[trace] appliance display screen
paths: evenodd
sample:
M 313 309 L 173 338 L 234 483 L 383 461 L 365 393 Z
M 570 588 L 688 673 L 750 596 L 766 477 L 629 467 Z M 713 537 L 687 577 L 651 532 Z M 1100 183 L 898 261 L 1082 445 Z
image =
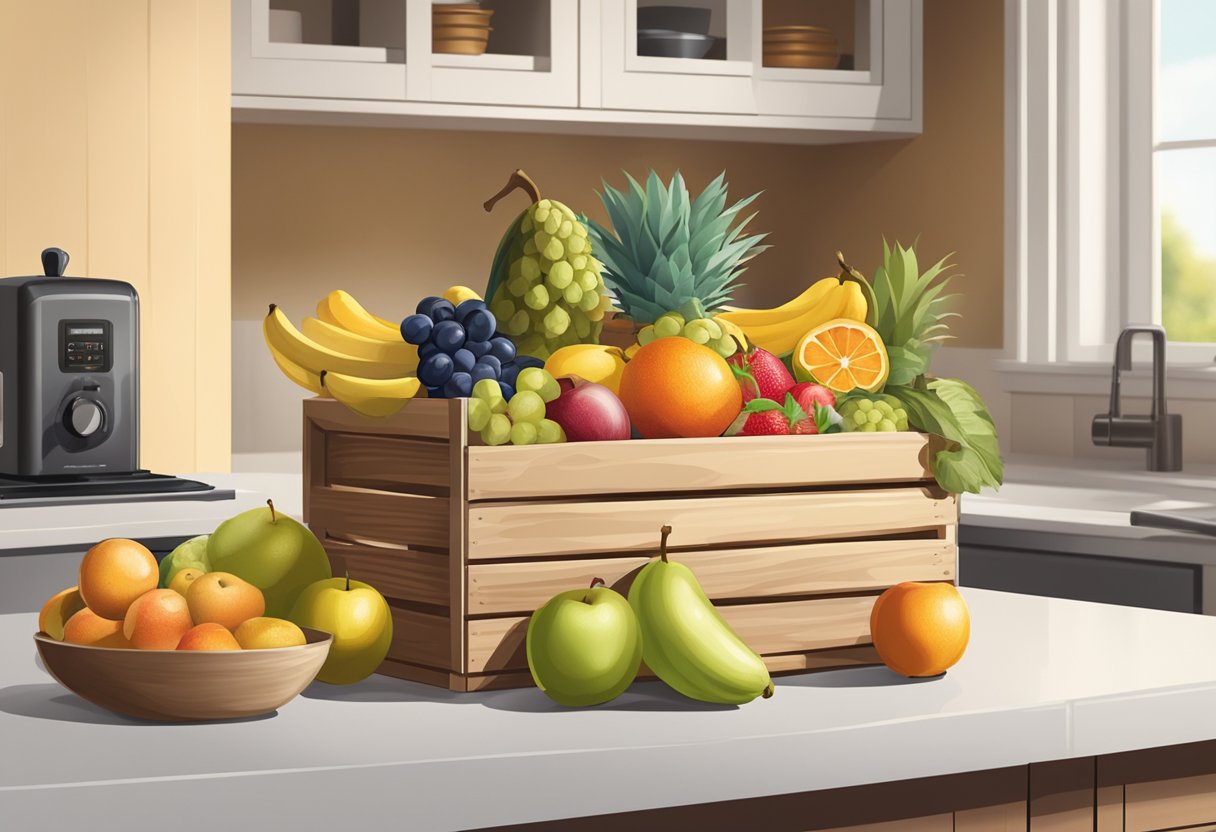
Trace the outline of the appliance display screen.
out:
M 92 321 L 61 321 L 59 327 L 60 341 L 59 348 L 60 370 L 66 373 L 93 372 L 108 372 L 112 367 L 112 324 L 108 321 L 96 320 Z

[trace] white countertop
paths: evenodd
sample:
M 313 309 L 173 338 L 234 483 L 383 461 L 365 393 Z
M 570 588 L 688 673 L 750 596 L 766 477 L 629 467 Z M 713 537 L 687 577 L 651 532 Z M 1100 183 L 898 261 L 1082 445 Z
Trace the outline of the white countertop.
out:
M 774 698 L 718 709 L 683 699 L 658 682 L 640 683 L 608 706 L 581 710 L 559 709 L 534 688 L 461 695 L 378 676 L 347 689 L 315 685 L 270 718 L 223 724 L 163 725 L 131 721 L 93 707 L 63 690 L 35 664 L 34 615 L 0 615 L 0 815 L 33 828 L 53 816 L 57 828 L 85 827 L 103 816 L 109 828 L 144 828 L 170 820 L 175 829 L 332 828 L 356 822 L 369 828 L 459 829 L 816 790 L 1109 753 L 1216 738 L 1216 618 L 964 589 L 973 619 L 972 642 L 962 662 L 938 680 L 904 680 L 878 667 L 779 678 Z

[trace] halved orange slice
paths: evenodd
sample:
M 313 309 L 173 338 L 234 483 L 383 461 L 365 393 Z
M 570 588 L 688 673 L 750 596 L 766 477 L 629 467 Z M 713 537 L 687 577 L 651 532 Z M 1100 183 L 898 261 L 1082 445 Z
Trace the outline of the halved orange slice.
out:
M 826 322 L 812 329 L 801 339 L 792 356 L 796 377 L 801 381 L 814 381 L 842 394 L 857 388 L 869 392 L 879 390 L 885 383 L 889 373 L 889 363 L 885 346 L 877 332 L 867 324 L 846 318 L 838 318 Z

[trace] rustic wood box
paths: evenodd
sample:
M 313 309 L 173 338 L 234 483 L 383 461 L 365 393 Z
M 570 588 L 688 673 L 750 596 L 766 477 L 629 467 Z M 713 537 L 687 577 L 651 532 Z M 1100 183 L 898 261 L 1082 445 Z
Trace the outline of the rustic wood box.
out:
M 691 567 L 729 624 L 764 658 L 772 672 L 793 672 L 878 663 L 869 638 L 869 615 L 876 594 L 901 580 L 954 581 L 956 572 L 957 499 L 937 488 L 928 470 L 929 437 L 915 433 L 655 440 L 516 447 L 469 444 L 465 400 L 415 400 L 386 421 L 363 418 L 328 398 L 304 402 L 304 501 L 306 521 L 326 547 L 335 571 L 375 585 L 389 599 L 394 615 L 394 642 L 379 672 L 460 691 L 531 685 L 524 645 L 528 615 L 557 592 L 589 585 L 596 576 L 625 593 L 635 572 L 656 553 L 661 525 L 672 525 L 671 555 Z

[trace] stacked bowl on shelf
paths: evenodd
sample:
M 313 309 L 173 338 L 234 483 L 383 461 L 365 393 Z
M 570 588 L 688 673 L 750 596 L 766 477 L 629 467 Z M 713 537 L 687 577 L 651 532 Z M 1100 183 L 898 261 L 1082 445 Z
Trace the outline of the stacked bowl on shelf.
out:
M 766 26 L 763 31 L 763 65 L 767 67 L 777 67 L 811 69 L 836 69 L 840 59 L 839 49 L 836 36 L 829 29 L 810 25 Z
M 708 34 L 712 15 L 711 8 L 674 6 L 639 6 L 637 10 L 637 55 L 642 56 L 698 59 L 707 57 L 719 39 Z
M 481 9 L 478 3 L 465 2 L 455 3 L 433 2 L 432 52 L 437 53 L 475 55 L 485 54 L 487 48 L 489 35 L 492 30 L 489 23 L 494 11 Z

